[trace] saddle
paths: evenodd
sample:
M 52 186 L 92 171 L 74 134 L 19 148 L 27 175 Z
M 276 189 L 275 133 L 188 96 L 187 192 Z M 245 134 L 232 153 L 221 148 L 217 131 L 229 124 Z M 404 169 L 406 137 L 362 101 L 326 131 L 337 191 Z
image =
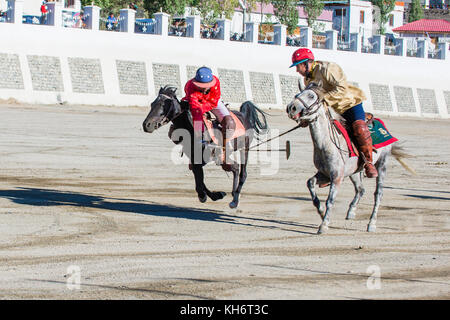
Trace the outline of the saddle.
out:
M 210 139 L 208 139 L 218 145 L 222 143 L 218 141 L 217 137 L 215 135 L 215 130 L 222 132 L 222 127 L 219 121 L 211 116 L 210 112 L 206 112 L 203 116 L 203 122 L 207 132 Z M 234 139 L 242 136 L 246 134 L 245 128 L 243 124 L 236 115 L 232 112 L 230 112 L 230 116 L 231 115 L 236 125 L 236 127 L 233 133 L 232 137 L 229 138 L 230 141 Z
M 399 140 L 392 136 L 387 129 L 383 121 L 378 118 L 374 118 L 373 114 L 365 112 L 366 122 L 368 127 L 371 134 L 373 149 L 374 153 L 378 151 L 376 149 L 389 145 L 395 142 Z M 351 135 L 349 135 L 348 130 L 339 120 L 333 119 L 333 124 L 339 133 L 343 135 L 347 145 L 349 153 L 349 157 L 359 157 L 359 152 L 354 141 L 352 139 Z

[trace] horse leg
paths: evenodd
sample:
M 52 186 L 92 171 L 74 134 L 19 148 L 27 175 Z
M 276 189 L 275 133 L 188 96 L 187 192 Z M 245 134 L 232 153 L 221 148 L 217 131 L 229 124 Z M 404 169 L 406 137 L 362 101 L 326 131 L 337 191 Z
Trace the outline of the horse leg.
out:
M 374 199 L 375 201 L 373 209 L 368 226 L 367 231 L 370 232 L 376 232 L 376 227 L 377 215 L 379 207 L 383 194 L 383 185 L 386 174 L 387 166 L 387 155 L 377 161 L 376 167 L 378 172 L 378 176 L 376 180 L 376 187 L 374 195 Z
M 316 207 L 318 213 L 323 220 L 324 212 L 325 211 L 318 197 L 317 198 L 316 188 L 316 184 L 324 180 L 324 176 L 319 172 L 318 173 L 307 181 L 307 186 L 310 192 L 314 206 Z
M 195 183 L 195 188 L 198 195 L 199 201 L 202 203 L 206 202 L 207 200 L 206 188 L 204 184 L 204 174 L 202 164 L 193 164 L 192 167 L 192 171 L 194 175 Z
M 361 198 L 364 194 L 365 190 L 362 183 L 362 172 L 358 172 L 350 176 L 349 177 L 353 184 L 355 189 L 355 195 L 351 203 L 347 212 L 346 220 L 350 220 L 355 218 L 355 214 L 356 208 Z
M 208 196 L 211 200 L 216 201 L 222 199 L 226 196 L 226 192 L 211 192 L 206 186 L 204 182 L 204 176 L 203 165 L 201 164 L 196 164 L 192 166 L 192 170 L 194 174 L 195 182 L 199 200 L 203 203 L 207 201 Z
M 342 181 L 343 177 L 339 177 L 338 179 L 331 179 L 330 189 L 328 197 L 326 203 L 326 208 L 322 223 L 319 228 L 318 233 L 319 234 L 325 233 L 328 229 L 328 228 L 330 221 L 331 212 L 332 206 L 333 206 L 337 195 L 338 189 Z
M 243 185 L 245 183 L 247 176 L 247 169 L 246 171 L 247 164 L 248 150 L 246 151 L 241 151 L 240 154 L 241 155 L 240 162 L 244 162 L 240 165 L 240 171 L 238 167 L 237 173 L 238 171 L 239 175 L 239 182 L 237 186 L 236 187 L 237 177 L 233 176 L 234 177 L 233 182 L 233 191 L 232 193 L 233 197 L 233 201 L 229 203 L 230 208 L 235 208 L 238 206 L 239 202 L 240 193 Z

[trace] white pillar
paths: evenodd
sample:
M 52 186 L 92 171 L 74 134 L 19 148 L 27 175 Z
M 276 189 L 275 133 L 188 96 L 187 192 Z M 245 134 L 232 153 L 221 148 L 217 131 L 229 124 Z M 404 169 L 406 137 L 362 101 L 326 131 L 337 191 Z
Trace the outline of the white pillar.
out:
M 373 53 L 380 54 L 384 54 L 385 40 L 385 36 L 383 35 L 375 35 L 372 37 Z
M 186 22 L 187 26 L 186 29 L 186 37 L 190 37 L 194 39 L 199 39 L 200 37 L 200 30 L 201 18 L 198 16 L 189 16 L 187 17 L 186 18 Z
M 395 38 L 395 44 L 396 50 L 395 48 L 396 54 L 397 56 L 401 56 L 406 57 L 407 55 L 407 42 L 405 38 L 401 38 L 401 37 L 399 38 Z
M 74 3 L 74 9 L 78 10 L 76 11 L 81 11 L 81 0 L 75 0 Z
M 88 6 L 84 7 L 84 13 L 86 28 L 88 29 L 95 30 L 99 30 L 100 14 L 100 12 L 101 8 L 97 6 L 91 5 L 93 6 Z
M 275 25 L 274 26 L 274 44 L 277 45 L 286 46 L 287 29 L 287 25 L 277 24 Z
M 312 48 L 312 28 L 308 27 L 302 27 L 301 29 L 300 27 L 300 32 L 301 44 L 303 47 Z
M 8 0 L 8 7 L 7 16 L 6 18 L 8 22 L 18 24 L 22 24 L 23 8 L 24 4 L 24 0 Z
M 48 12 L 47 24 L 59 28 L 63 27 L 62 26 L 62 15 L 63 3 L 61 2 L 48 2 L 47 5 L 49 13 Z
M 359 35 L 359 33 L 350 33 L 350 50 L 354 52 L 361 53 L 361 38 Z
M 422 58 L 428 59 L 428 44 L 426 40 L 420 40 L 418 41 L 417 42 L 417 57 Z
M 164 37 L 168 37 L 169 19 L 170 15 L 160 12 L 159 13 L 155 13 L 154 16 L 156 21 L 155 30 L 155 34 L 161 35 Z
M 259 23 L 253 22 L 245 22 L 245 28 L 244 37 L 244 41 L 254 43 L 258 43 L 258 41 Z
M 338 31 L 334 30 L 328 30 L 330 31 L 326 31 L 326 49 L 333 50 L 337 50 L 338 42 Z
M 217 40 L 218 39 L 222 39 L 220 40 L 228 41 L 230 40 L 231 24 L 231 20 L 227 19 L 219 19 L 218 21 L 217 19 L 218 26 L 220 29 Z
M 119 17 L 120 21 L 119 27 L 120 25 L 120 32 L 134 33 L 135 29 L 135 15 L 136 11 L 132 9 L 126 9 L 128 8 L 124 9 L 120 9 L 120 15 Z

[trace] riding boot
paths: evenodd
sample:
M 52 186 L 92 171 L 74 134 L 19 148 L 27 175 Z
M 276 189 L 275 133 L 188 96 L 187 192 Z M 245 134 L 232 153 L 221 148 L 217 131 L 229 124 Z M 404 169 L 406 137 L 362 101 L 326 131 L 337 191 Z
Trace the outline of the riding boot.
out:
M 221 122 L 222 128 L 222 135 L 223 139 L 222 152 L 222 167 L 225 171 L 229 171 L 231 170 L 231 166 L 229 157 L 231 153 L 231 150 L 227 149 L 228 143 L 228 142 L 232 136 L 236 127 L 236 125 L 231 115 L 228 115 L 223 118 Z
M 364 165 L 366 176 L 369 178 L 374 178 L 378 176 L 378 173 L 372 162 L 372 153 L 373 149 L 371 135 L 366 123 L 364 120 L 357 120 L 352 123 L 353 134 L 355 138 L 359 151 L 363 154 L 364 160 Z

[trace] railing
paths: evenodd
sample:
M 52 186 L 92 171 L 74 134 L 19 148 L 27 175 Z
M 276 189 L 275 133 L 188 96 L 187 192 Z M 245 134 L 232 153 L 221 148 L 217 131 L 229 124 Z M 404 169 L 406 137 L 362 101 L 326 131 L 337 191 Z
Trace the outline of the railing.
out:
M 344 51 L 351 51 L 351 42 L 349 41 L 342 41 L 338 40 L 338 43 L 337 50 Z
M 136 19 L 135 24 L 135 28 L 134 32 L 136 33 L 145 34 L 155 34 L 156 30 L 156 20 L 154 19 L 147 19 L 141 18 L 143 19 Z
M 302 47 L 301 37 L 289 36 L 287 36 L 286 39 L 286 45 L 289 46 Z
M 114 31 L 119 32 L 120 30 L 120 25 L 122 21 L 123 23 L 123 19 L 115 19 L 101 18 L 99 19 L 100 23 L 99 28 L 101 30 L 110 31 Z
M 182 26 L 170 26 L 169 29 L 168 34 L 169 36 L 186 37 L 186 27 Z
M 219 39 L 225 41 L 236 41 L 262 44 L 267 45 L 289 46 L 315 48 L 331 50 L 350 51 L 387 55 L 410 56 L 435 59 L 446 59 L 450 55 L 448 43 L 439 43 L 435 49 L 421 39 L 419 49 L 406 44 L 406 38 L 395 39 L 391 37 L 392 43 L 387 42 L 383 36 L 375 35 L 370 38 L 362 38 L 358 33 L 351 33 L 349 39 L 340 39 L 338 31 L 329 30 L 324 34 L 313 34 L 311 28 L 301 26 L 299 35 L 286 35 L 286 26 L 274 25 L 272 34 L 260 38 L 258 32 L 259 23 L 245 22 L 243 33 L 231 32 L 231 20 L 222 19 L 217 21 L 217 25 L 213 27 L 202 27 L 200 17 L 190 16 L 182 19 L 183 25 L 169 25 L 170 16 L 164 13 L 156 13 L 153 19 L 136 19 L 134 9 L 120 9 L 120 15 L 116 22 L 100 17 L 100 8 L 95 6 L 84 6 L 85 17 L 78 11 L 71 9 L 64 9 L 61 2 L 49 3 L 49 12 L 47 17 L 33 16 L 22 16 L 21 6 L 15 7 L 16 2 L 11 0 L 7 11 L 0 14 L 0 22 L 8 22 L 14 24 L 43 24 L 57 28 L 85 28 L 93 31 L 100 30 L 145 34 L 153 34 L 165 37 L 169 36 L 186 37 L 197 39 Z
M 85 28 L 86 26 L 84 19 L 85 19 L 82 13 L 75 11 L 63 10 L 62 13 L 62 22 L 64 27 L 73 28 Z
M 230 40 L 233 41 L 238 41 L 242 42 L 245 41 L 245 37 L 243 33 L 239 33 L 235 32 L 230 34 Z
M 200 34 L 201 34 L 201 38 L 206 39 L 218 39 L 219 37 L 219 35 L 223 28 L 216 26 L 217 27 L 211 26 L 205 26 L 201 29 Z
M 312 37 L 312 46 L 313 48 L 326 49 L 326 41 L 327 39 L 325 35 L 314 34 Z

